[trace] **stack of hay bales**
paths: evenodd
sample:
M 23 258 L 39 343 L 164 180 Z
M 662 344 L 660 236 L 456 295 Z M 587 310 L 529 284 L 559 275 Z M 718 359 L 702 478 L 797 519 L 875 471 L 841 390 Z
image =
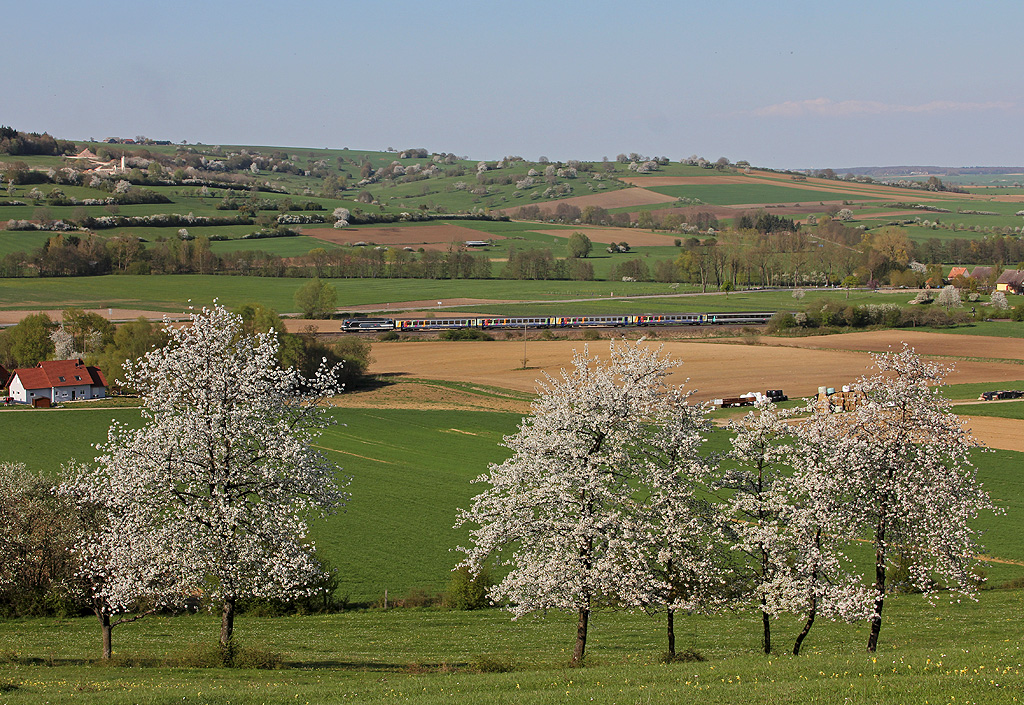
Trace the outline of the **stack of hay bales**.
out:
M 817 404 L 821 410 L 829 412 L 851 411 L 867 398 L 863 391 L 853 389 L 849 386 L 844 386 L 838 391 L 834 388 L 822 386 L 818 388 Z

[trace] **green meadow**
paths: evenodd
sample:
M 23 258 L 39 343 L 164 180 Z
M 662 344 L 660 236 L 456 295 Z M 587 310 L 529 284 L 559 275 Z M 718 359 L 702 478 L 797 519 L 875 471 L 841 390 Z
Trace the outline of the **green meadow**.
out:
M 955 604 L 941 598 L 933 608 L 919 596 L 901 596 L 888 600 L 878 654 L 865 654 L 866 626 L 818 621 L 798 658 L 787 654 L 800 624 L 784 618 L 772 623 L 778 650 L 770 656 L 758 653 L 759 621 L 751 614 L 676 617 L 678 648 L 698 651 L 706 661 L 663 664 L 658 657 L 664 649 L 663 619 L 636 613 L 600 612 L 592 616 L 586 669 L 566 669 L 575 626 L 570 617 L 557 613 L 514 621 L 500 611 L 454 612 L 434 610 L 358 611 L 332 615 L 278 618 L 241 618 L 235 623 L 239 641 L 281 654 L 285 668 L 274 670 L 199 668 L 173 665 L 176 659 L 216 640 L 219 623 L 209 615 L 149 618 L 114 629 L 115 663 L 103 666 L 93 661 L 99 651 L 99 632 L 94 618 L 0 622 L 0 647 L 8 664 L 0 666 L 0 702 L 112 704 L 201 703 L 241 705 L 296 703 L 389 702 L 488 705 L 492 703 L 675 703 L 746 705 L 750 703 L 893 705 L 908 703 L 1000 705 L 1024 700 L 1021 635 L 1024 624 L 1024 593 L 1020 589 L 983 592 L 978 601 Z
M 727 184 L 707 184 L 664 186 L 652 186 L 648 190 L 677 198 L 695 198 L 705 203 L 717 205 L 725 205 L 795 203 L 810 203 L 826 201 L 834 202 L 844 200 L 844 195 L 839 193 L 800 188 L 793 188 L 769 183 Z M 874 201 L 876 197 L 846 195 L 846 199 L 861 201 Z
M 196 655 L 216 642 L 220 621 L 210 614 L 151 617 L 114 629 L 114 663 L 99 665 L 99 630 L 94 618 L 0 620 L 0 703 L 283 703 L 287 702 L 540 703 L 586 702 L 801 703 L 1008 703 L 1024 694 L 1020 635 L 1024 629 L 1024 591 L 1017 589 L 982 590 L 976 602 L 939 593 L 933 605 L 919 595 L 895 595 L 887 600 L 879 653 L 865 654 L 867 625 L 817 621 L 799 658 L 788 655 L 801 622 L 789 616 L 772 621 L 774 654 L 760 654 L 760 618 L 748 612 L 677 616 L 677 649 L 696 651 L 705 661 L 664 664 L 664 616 L 601 610 L 592 616 L 586 669 L 566 669 L 575 629 L 574 616 L 556 611 L 515 621 L 496 608 L 462 613 L 440 608 L 357 609 L 335 614 L 271 618 L 242 615 L 235 624 L 239 644 L 277 654 L 282 666 L 275 670 L 195 668 Z M 343 584 L 339 592 L 356 602 L 377 602 L 387 588 L 392 602 L 414 589 L 440 593 L 459 554 L 450 551 L 466 534 L 451 529 L 457 509 L 480 489 L 469 481 L 503 456 L 500 437 L 514 430 L 518 418 L 510 413 L 340 409 L 334 412 L 340 424 L 325 431 L 318 444 L 340 465 L 352 496 L 346 511 L 314 526 L 319 551 L 337 568 Z M 139 422 L 139 411 L 109 409 L 0 412 L 0 460 L 23 460 L 35 468 L 51 473 L 70 457 L 91 458 L 112 417 L 129 424 Z M 1017 480 L 1023 454 L 1001 451 L 977 456 L 980 477 L 1007 515 L 979 518 L 988 554 L 999 559 L 985 564 L 989 588 L 1024 579 L 1024 537 L 1015 529 L 1024 511 L 1024 489 Z
M 339 477 L 352 497 L 344 511 L 314 524 L 312 535 L 322 556 L 338 569 L 341 581 L 338 595 L 363 604 L 382 599 L 385 589 L 394 600 L 417 588 L 436 595 L 446 588 L 450 570 L 460 558 L 450 550 L 468 537 L 465 529 L 453 530 L 458 507 L 468 506 L 469 499 L 479 491 L 470 481 L 485 472 L 489 463 L 504 460 L 508 452 L 500 445 L 504 436 L 515 432 L 520 416 L 506 413 L 436 410 L 338 409 L 331 412 L 338 423 L 324 431 L 317 444 L 339 467 Z M 19 461 L 41 472 L 54 473 L 72 459 L 88 463 L 96 454 L 93 444 L 103 442 L 112 419 L 132 426 L 141 422 L 138 409 L 73 408 L 0 412 L 0 461 Z M 1024 454 L 998 451 L 974 454 L 981 478 L 1008 515 L 979 517 L 978 527 L 985 530 L 989 554 L 1023 564 L 991 563 L 985 567 L 994 583 L 1024 577 L 1024 535 L 1014 530 L 1024 515 L 1024 487 L 1017 481 Z M 725 438 L 715 435 L 710 445 L 720 447 Z M 958 413 L 970 413 L 959 405 Z

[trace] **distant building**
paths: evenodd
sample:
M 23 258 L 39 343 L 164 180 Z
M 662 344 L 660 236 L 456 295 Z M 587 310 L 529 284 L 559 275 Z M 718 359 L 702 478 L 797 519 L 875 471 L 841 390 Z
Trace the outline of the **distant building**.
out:
M 106 396 L 106 381 L 101 370 L 94 366 L 86 366 L 82 360 L 41 361 L 37 367 L 15 369 L 10 375 L 9 390 L 10 396 L 18 403 L 34 404 L 38 400 L 44 398 L 53 403 L 59 402 L 102 398 Z
M 996 290 L 1019 294 L 1024 293 L 1024 270 L 1005 270 L 996 281 Z

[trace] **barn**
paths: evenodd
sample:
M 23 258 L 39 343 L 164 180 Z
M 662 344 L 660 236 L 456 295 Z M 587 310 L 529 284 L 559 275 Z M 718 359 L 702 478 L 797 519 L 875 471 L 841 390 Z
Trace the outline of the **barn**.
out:
M 40 362 L 36 367 L 15 369 L 11 374 L 9 394 L 17 403 L 35 404 L 37 400 L 45 398 L 52 403 L 101 398 L 105 398 L 107 384 L 102 372 L 98 367 L 85 365 L 81 359 Z

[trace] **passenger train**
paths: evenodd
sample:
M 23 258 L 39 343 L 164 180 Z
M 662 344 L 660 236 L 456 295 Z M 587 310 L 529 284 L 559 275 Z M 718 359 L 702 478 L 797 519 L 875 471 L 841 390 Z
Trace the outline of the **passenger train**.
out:
M 348 332 L 371 331 L 423 331 L 472 328 L 485 329 L 540 329 L 606 327 L 630 327 L 702 325 L 747 325 L 766 324 L 775 312 L 729 312 L 725 313 L 695 313 L 585 316 L 523 317 L 442 317 L 426 319 L 356 318 L 343 319 L 342 330 Z

